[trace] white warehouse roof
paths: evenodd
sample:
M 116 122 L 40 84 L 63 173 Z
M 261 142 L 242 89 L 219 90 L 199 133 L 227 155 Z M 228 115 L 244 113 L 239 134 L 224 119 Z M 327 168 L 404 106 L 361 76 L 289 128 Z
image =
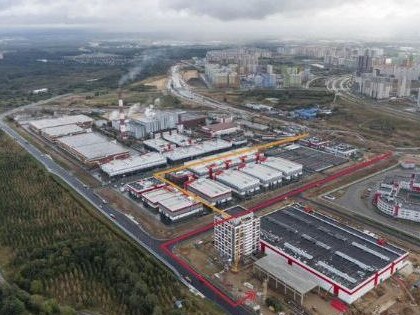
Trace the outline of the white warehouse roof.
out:
M 169 198 L 159 201 L 159 204 L 171 212 L 175 212 L 194 205 L 198 203 L 197 202 L 181 194 L 177 194 Z
M 53 127 L 46 128 L 42 130 L 42 133 L 49 137 L 53 138 L 57 137 L 64 136 L 71 134 L 75 134 L 82 133 L 89 131 L 90 132 L 90 128 L 89 130 L 82 128 L 75 124 L 68 124 L 70 125 L 65 125 Z
M 75 124 L 88 123 L 92 123 L 93 119 L 85 115 L 75 115 L 71 116 L 65 116 L 57 118 L 44 119 L 40 120 L 35 120 L 30 122 L 30 125 L 38 130 L 46 128 L 66 125 Z
M 231 148 L 233 143 L 219 139 L 215 140 L 205 141 L 199 144 L 193 145 L 186 147 L 180 147 L 173 150 L 165 153 L 165 155 L 169 160 L 176 161 L 194 157 L 212 152 L 230 148 Z
M 297 173 L 301 173 L 303 168 L 303 165 L 278 157 L 268 157 L 267 160 L 263 162 L 263 165 L 265 165 L 277 170 L 282 171 L 285 175 L 289 176 L 289 175 Z
M 239 170 L 244 173 L 254 177 L 264 182 L 266 182 L 278 180 L 282 178 L 282 172 L 280 171 L 261 164 L 249 163 L 244 167 Z
M 123 153 L 128 152 L 128 150 L 119 144 L 110 141 L 106 138 L 96 133 L 90 132 L 92 133 L 87 133 L 70 136 L 63 137 L 58 139 L 58 142 L 63 144 L 76 152 L 81 155 L 87 160 L 91 160 Z
M 161 152 L 167 149 L 168 149 L 168 144 L 170 144 L 171 143 L 161 138 L 156 138 L 154 139 L 145 140 L 144 139 L 143 144 L 159 152 Z
M 259 187 L 260 183 L 260 181 L 254 177 L 248 175 L 236 170 L 232 170 L 230 169 L 217 176 L 216 179 L 229 186 L 240 191 L 244 191 L 255 187 Z
M 204 178 L 201 178 L 189 184 L 189 186 L 197 191 L 201 192 L 203 194 L 212 198 L 232 192 L 232 189 L 224 185 L 213 180 L 208 179 Z
M 168 133 L 164 133 L 162 138 L 177 145 L 178 146 L 186 146 L 190 145 L 190 138 L 181 134 L 175 133 L 170 134 Z
M 142 194 L 143 197 L 153 204 L 159 203 L 160 202 L 168 198 L 171 198 L 177 194 L 178 192 L 165 188 L 161 188 L 149 191 L 148 191 Z
M 115 176 L 131 172 L 139 171 L 145 169 L 149 169 L 158 166 L 166 164 L 166 160 L 161 154 L 153 152 L 149 152 L 149 153 L 141 155 L 131 157 L 126 159 L 116 160 L 101 165 L 100 167 L 102 171 L 108 174 L 108 176 Z

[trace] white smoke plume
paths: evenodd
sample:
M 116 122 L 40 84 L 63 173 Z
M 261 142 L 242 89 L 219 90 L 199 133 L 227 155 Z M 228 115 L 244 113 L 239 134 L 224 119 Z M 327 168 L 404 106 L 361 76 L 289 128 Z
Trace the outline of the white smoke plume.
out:
M 113 110 L 109 116 L 109 120 L 113 121 L 114 120 L 118 120 L 119 118 L 119 111 L 115 110 L 114 111 Z
M 129 108 L 127 116 L 130 117 L 135 114 L 140 112 L 141 111 L 141 107 L 140 103 L 137 103 L 133 105 Z
M 120 87 L 127 83 L 134 81 L 140 74 L 144 71 L 145 67 L 150 66 L 157 63 L 164 58 L 167 54 L 166 49 L 155 49 L 151 50 L 145 50 L 139 59 L 132 68 L 129 69 L 128 73 L 124 74 L 119 80 L 118 85 Z

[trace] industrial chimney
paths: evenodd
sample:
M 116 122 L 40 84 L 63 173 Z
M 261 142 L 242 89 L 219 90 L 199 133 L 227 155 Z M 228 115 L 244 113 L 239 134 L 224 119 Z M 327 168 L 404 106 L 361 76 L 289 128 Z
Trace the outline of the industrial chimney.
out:
M 127 140 L 128 136 L 127 131 L 127 127 L 125 123 L 126 119 L 124 111 L 124 106 L 122 98 L 122 94 L 121 89 L 118 94 L 118 98 L 119 98 L 118 102 L 120 121 L 119 128 L 120 132 L 120 136 L 122 140 Z

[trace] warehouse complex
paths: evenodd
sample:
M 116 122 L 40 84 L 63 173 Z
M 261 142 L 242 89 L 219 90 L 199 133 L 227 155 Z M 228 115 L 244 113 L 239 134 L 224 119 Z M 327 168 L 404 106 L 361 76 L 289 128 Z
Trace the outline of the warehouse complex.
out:
M 205 200 L 210 204 L 217 205 L 229 202 L 232 198 L 232 189 L 218 182 L 205 178 L 201 178 L 188 183 L 187 184 L 187 189 Z
M 257 270 L 275 277 L 282 268 L 292 273 L 294 269 L 299 273 L 305 272 L 309 279 L 313 279 L 324 290 L 337 296 L 346 303 L 351 304 L 404 266 L 408 253 L 398 247 L 388 244 L 377 238 L 347 226 L 321 214 L 313 212 L 309 209 L 296 204 L 271 213 L 261 218 L 261 250 L 269 256 L 276 257 L 284 262 L 277 268 L 276 264 L 267 262 L 257 263 Z M 283 281 L 280 276 L 279 282 Z M 293 282 L 288 284 L 293 286 Z M 284 263 L 288 264 L 285 268 Z
M 216 139 L 214 140 L 210 140 L 201 142 L 201 143 L 188 146 L 184 147 L 178 147 L 164 153 L 164 155 L 168 160 L 169 163 L 173 163 L 186 161 L 198 157 L 210 154 L 224 151 L 229 150 L 232 146 L 231 142 L 220 139 Z
M 91 130 L 90 128 L 88 129 L 77 126 L 79 125 L 74 124 L 70 124 L 68 125 L 58 126 L 45 128 L 41 130 L 41 135 L 47 139 L 51 141 L 56 141 L 58 137 L 59 138 L 65 136 L 75 135 L 83 133 L 90 132 Z
M 131 196 L 138 199 L 141 199 L 143 193 L 159 188 L 166 186 L 166 184 L 153 177 L 148 177 L 150 178 L 141 179 L 141 180 L 129 183 L 126 185 L 126 189 Z
M 241 197 L 254 194 L 260 190 L 260 181 L 256 178 L 241 172 L 237 170 L 229 169 L 216 176 L 216 180 L 223 184 L 224 184 L 232 188 L 232 191 L 237 195 Z
M 47 119 L 35 120 L 29 122 L 29 127 L 37 133 L 41 133 L 43 129 L 61 126 L 72 125 L 76 125 L 80 127 L 87 128 L 91 127 L 93 123 L 93 119 L 87 116 L 83 115 L 74 115 L 70 116 L 64 116 L 57 118 L 51 118 Z
M 252 163 L 254 164 L 246 164 L 244 167 L 240 168 L 240 171 L 246 174 L 254 177 L 260 180 L 260 185 L 266 188 L 276 186 L 282 182 L 282 178 L 283 176 L 281 171 L 271 168 L 262 164 L 258 164 Z
M 128 158 L 115 160 L 100 165 L 101 170 L 105 173 L 110 177 L 128 174 L 146 170 L 154 169 L 155 168 L 166 164 L 166 160 L 161 154 L 154 152 L 150 152 L 145 154 L 132 156 Z
M 159 211 L 162 221 L 170 223 L 175 222 L 190 217 L 203 211 L 203 207 L 202 204 L 193 200 L 189 197 L 172 188 L 165 186 L 166 187 L 157 188 L 143 192 L 141 195 L 142 201 L 148 206 Z
M 412 174 L 411 177 L 404 177 L 400 176 L 394 177 L 387 177 L 380 185 L 373 198 L 373 204 L 383 213 L 396 218 L 420 222 L 420 174 Z
M 262 164 L 271 168 L 278 171 L 282 172 L 284 180 L 288 180 L 295 179 L 302 175 L 303 173 L 303 167 L 302 165 L 282 158 L 276 157 L 268 157 Z
M 129 151 L 121 145 L 111 141 L 105 137 L 97 133 L 92 132 L 90 133 L 85 133 L 71 136 L 67 136 L 57 139 L 57 144 L 63 149 L 84 163 L 92 165 L 98 165 L 106 163 L 116 159 L 123 159 L 129 157 Z

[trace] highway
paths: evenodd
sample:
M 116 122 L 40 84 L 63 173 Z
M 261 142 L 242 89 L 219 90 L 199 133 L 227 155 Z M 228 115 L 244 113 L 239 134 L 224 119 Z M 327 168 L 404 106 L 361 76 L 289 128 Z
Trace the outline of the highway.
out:
M 108 204 L 100 197 L 95 194 L 92 190 L 62 167 L 55 162 L 52 158 L 44 154 L 4 122 L 4 118 L 8 115 L 18 110 L 13 110 L 0 115 L 0 128 L 13 139 L 39 162 L 52 174 L 58 177 L 85 199 L 95 208 L 141 246 L 144 248 L 165 265 L 178 277 L 180 281 L 192 291 L 197 290 L 207 298 L 213 301 L 222 307 L 226 313 L 234 315 L 251 314 L 248 309 L 241 306 L 235 308 L 229 304 L 186 270 L 181 265 L 165 254 L 164 250 L 160 247 L 163 242 L 152 237 L 146 232 L 135 222 Z M 19 108 L 21 109 L 36 106 L 36 103 Z M 186 277 L 190 278 L 191 282 L 185 281 Z

